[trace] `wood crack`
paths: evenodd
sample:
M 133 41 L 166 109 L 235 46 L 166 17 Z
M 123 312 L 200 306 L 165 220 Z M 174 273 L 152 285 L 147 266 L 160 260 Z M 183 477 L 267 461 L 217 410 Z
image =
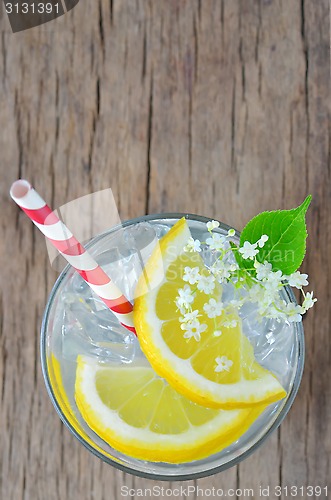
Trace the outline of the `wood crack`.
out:
M 147 142 L 147 171 L 146 182 L 145 205 L 145 212 L 146 216 L 149 212 L 150 196 L 150 190 L 151 168 L 151 154 L 152 138 L 153 116 L 153 88 L 154 84 L 153 79 L 153 69 L 151 75 L 150 93 L 149 100 L 148 119 Z
M 200 0 L 198 0 L 198 12 L 199 22 L 201 22 L 201 15 L 202 1 Z
M 282 468 L 283 456 L 282 444 L 281 439 L 281 429 L 282 428 L 278 427 L 277 432 L 277 443 L 279 459 L 278 481 L 279 486 L 282 486 L 283 482 L 283 472 Z
M 254 50 L 255 58 L 255 62 L 258 63 L 259 57 L 259 52 L 260 36 L 262 28 L 262 21 L 261 4 L 261 0 L 259 0 L 258 3 L 258 24 L 256 32 L 255 47 L 255 52 Z
M 98 22 L 100 40 L 101 44 L 102 51 L 103 57 L 103 61 L 105 58 L 105 43 L 104 28 L 103 23 L 102 8 L 102 4 L 101 0 L 99 2 L 99 24 Z
M 235 129 L 236 121 L 235 110 L 236 88 L 236 80 L 234 77 L 233 83 L 232 96 L 231 117 L 231 168 L 236 172 L 235 149 Z
M 4 402 L 5 387 L 6 377 L 6 365 L 7 351 L 5 346 L 4 323 L 4 314 L 3 297 L 1 291 L 0 292 L 0 336 L 2 357 L 2 371 L 1 394 L 1 399 L 2 405 Z
M 113 0 L 109 0 L 109 4 L 110 16 L 110 23 L 112 27 L 113 24 Z
M 22 137 L 21 118 L 20 107 L 18 103 L 18 93 L 16 88 L 15 93 L 15 108 L 16 130 L 16 135 L 18 150 L 18 179 L 22 178 L 23 153 L 23 142 Z
M 53 160 L 53 155 L 51 156 L 50 167 L 51 186 L 51 207 L 55 207 L 55 168 Z
M 34 387 L 37 387 L 38 374 L 39 368 L 39 358 L 38 354 L 39 342 L 39 335 L 35 334 L 34 337 Z M 39 318 L 38 312 L 38 308 L 36 305 L 35 309 L 34 320 L 34 329 L 36 333 L 39 329 L 38 317 Z
M 56 70 L 55 89 L 55 104 L 56 114 L 55 133 L 55 145 L 56 149 L 57 149 L 59 138 L 60 119 L 59 114 L 59 76 L 57 71 Z
M 5 34 L 6 33 L 2 32 L 2 41 L 1 45 L 2 49 L 3 70 L 2 80 L 5 88 L 6 79 L 7 75 L 7 59 L 6 55 L 5 38 Z
M 222 39 L 223 41 L 224 25 L 224 0 L 221 0 L 221 11 L 220 16 L 222 31 Z
M 259 63 L 258 74 L 258 94 L 261 99 L 262 96 L 262 67 L 261 63 Z
M 198 80 L 198 58 L 199 54 L 198 49 L 198 33 L 196 17 L 197 16 L 193 15 L 193 23 L 194 43 L 194 79 L 196 84 Z
M 193 148 L 192 127 L 192 112 L 193 114 L 192 107 L 192 91 L 190 88 L 189 95 L 189 107 L 188 112 L 189 110 L 188 117 L 188 146 L 189 166 L 189 185 L 191 185 L 192 177 L 192 160 Z
M 304 84 L 305 96 L 305 108 L 307 120 L 306 142 L 305 163 L 305 176 L 306 188 L 308 191 L 309 179 L 308 173 L 309 167 L 309 162 L 308 153 L 309 149 L 310 129 L 309 103 L 309 66 L 308 43 L 305 31 L 306 30 L 305 7 L 305 0 L 301 0 L 301 33 L 303 48 L 303 52 L 305 63 L 305 80 Z
M 236 500 L 239 500 L 239 495 L 237 493 L 240 488 L 240 466 L 238 463 L 236 466 Z
M 242 99 L 245 103 L 246 99 L 246 84 L 245 69 L 245 65 L 242 50 L 243 52 L 243 42 L 242 37 L 240 37 L 239 48 L 239 58 L 241 65 L 241 73 L 242 93 Z
M 92 167 L 94 147 L 95 138 L 96 136 L 97 124 L 100 114 L 100 103 L 101 99 L 100 90 L 100 78 L 97 78 L 96 82 L 95 99 L 95 111 L 92 120 L 92 125 L 91 129 L 90 142 L 88 156 L 88 162 L 86 167 L 89 177 L 89 186 L 91 193 L 93 189 L 92 172 Z
M 96 87 L 96 103 L 97 117 L 101 116 L 100 115 L 100 78 L 97 78 Z
M 142 50 L 143 55 L 142 62 L 142 82 L 144 82 L 146 76 L 147 64 L 147 39 L 146 26 L 146 22 L 144 25 L 143 48 L 143 52 Z
M 331 129 L 330 118 L 328 121 L 328 147 L 327 160 L 327 164 L 328 174 L 329 180 L 331 177 Z

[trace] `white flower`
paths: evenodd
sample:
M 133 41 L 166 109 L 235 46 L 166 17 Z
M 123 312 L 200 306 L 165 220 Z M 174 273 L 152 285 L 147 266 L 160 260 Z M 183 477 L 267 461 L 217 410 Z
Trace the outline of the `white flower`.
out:
M 184 338 L 191 339 L 193 336 L 196 341 L 200 341 L 201 337 L 201 333 L 205 331 L 207 329 L 207 325 L 205 324 L 200 324 L 198 320 L 195 320 L 188 323 L 182 323 L 181 328 L 183 330 L 185 330 L 184 337 Z
M 206 240 L 206 244 L 208 245 L 211 250 L 222 251 L 225 247 L 224 243 L 225 245 L 226 240 L 224 236 L 218 233 L 213 233 L 211 237 Z
M 218 302 L 213 298 L 211 298 L 208 302 L 204 304 L 203 308 L 209 318 L 214 318 L 221 315 L 222 313 L 223 308 L 223 304 L 222 302 Z
M 196 283 L 198 280 L 200 276 L 199 271 L 199 267 L 193 267 L 186 266 L 184 269 L 184 271 L 183 280 L 188 282 L 192 285 Z
M 236 309 L 240 309 L 243 305 L 244 301 L 243 299 L 239 300 L 240 299 L 232 299 L 230 302 L 231 306 Z
M 263 288 L 262 285 L 256 283 L 250 288 L 248 293 L 250 301 L 255 303 L 256 302 L 260 302 L 263 298 L 265 293 Z
M 263 286 L 264 286 L 267 293 L 273 294 L 275 295 L 278 290 L 282 287 L 282 282 L 283 276 L 281 271 L 280 270 L 275 272 L 270 272 L 267 277 L 263 282 Z
M 232 237 L 235 236 L 235 230 L 233 229 L 229 229 L 227 235 L 228 237 Z
M 287 303 L 284 312 L 286 315 L 289 322 L 297 322 L 301 321 L 302 317 L 301 314 L 304 312 L 302 306 L 294 304 L 295 303 L 289 302 L 291 303 Z
M 217 221 L 214 220 L 207 222 L 207 228 L 209 232 L 218 227 L 219 227 L 220 223 Z
M 247 241 L 245 241 L 242 248 L 241 246 L 239 249 L 239 251 L 244 259 L 251 259 L 255 257 L 255 255 L 260 251 L 255 247 L 257 247 L 257 243 L 253 244 Z
M 190 237 L 187 244 L 184 248 L 185 251 L 188 252 L 201 252 L 201 242 L 198 240 L 197 239 L 195 240 L 191 237 Z
M 266 235 L 262 235 L 260 239 L 257 242 L 257 243 L 260 248 L 264 247 L 264 246 L 266 242 L 267 240 L 268 242 L 269 237 Z
M 225 356 L 220 356 L 222 357 L 217 357 L 215 360 L 217 365 L 214 371 L 217 372 L 227 371 L 229 372 L 232 365 L 233 365 L 233 361 L 229 359 Z
M 178 308 L 180 309 L 185 308 L 189 308 L 189 304 L 193 303 L 194 298 L 194 294 L 189 285 L 185 285 L 183 289 L 178 289 L 178 295 L 175 302 Z
M 237 320 L 233 319 L 234 320 L 227 320 L 222 323 L 222 327 L 223 326 L 226 328 L 232 328 L 236 327 L 238 323 Z
M 222 335 L 222 331 L 220 330 L 215 330 L 214 332 L 214 336 L 217 337 L 218 337 Z
M 305 298 L 302 304 L 303 309 L 306 311 L 311 308 L 312 308 L 314 304 L 317 300 L 316 298 L 313 298 L 313 290 L 311 293 L 309 292 L 306 293 Z
M 272 319 L 276 319 L 277 322 L 284 321 L 286 321 L 287 317 L 287 316 L 286 312 L 279 310 L 285 305 L 286 307 L 286 305 L 285 301 L 277 301 L 277 303 L 276 304 L 272 303 L 264 310 L 259 310 L 260 315 L 263 317 L 267 317 Z
M 236 271 L 236 266 L 233 264 L 229 264 L 220 259 L 218 259 L 213 265 L 210 270 L 220 283 L 224 282 L 225 281 L 230 278 L 231 274 L 235 269 Z
M 179 304 L 177 298 L 175 302 L 175 303 L 177 307 L 177 308 L 180 312 L 181 314 L 185 316 L 186 313 L 189 308 L 190 307 L 186 304 L 185 306 Z
M 302 274 L 298 271 L 295 272 L 285 278 L 288 280 L 289 285 L 299 289 L 304 286 L 306 286 L 309 284 L 307 280 L 308 276 L 307 274 Z
M 200 315 L 199 314 L 199 310 L 195 310 L 190 312 L 185 312 L 182 318 L 181 316 L 179 319 L 180 322 L 190 322 L 196 320 L 198 316 L 202 316 Z
M 269 275 L 272 271 L 272 264 L 266 261 L 262 264 L 257 261 L 254 264 L 254 266 L 257 272 L 257 278 L 258 280 L 262 280 L 266 278 L 268 278 Z
M 201 276 L 198 281 L 197 288 L 201 291 L 202 291 L 206 294 L 208 294 L 212 292 L 215 287 L 215 277 L 212 275 L 208 276 Z

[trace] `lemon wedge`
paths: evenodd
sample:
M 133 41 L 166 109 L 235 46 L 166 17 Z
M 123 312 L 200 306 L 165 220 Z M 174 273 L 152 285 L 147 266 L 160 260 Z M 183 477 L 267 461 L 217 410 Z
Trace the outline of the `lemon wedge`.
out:
M 180 219 L 159 242 L 146 264 L 135 291 L 134 314 L 134 321 L 141 347 L 156 373 L 167 380 L 177 391 L 196 403 L 211 408 L 236 409 L 271 403 L 285 397 L 287 394 L 275 376 L 256 362 L 251 344 L 242 332 L 241 321 L 235 311 L 230 317 L 224 313 L 213 318 L 209 317 L 203 306 L 212 298 L 216 304 L 222 298 L 222 289 L 217 281 L 211 293 L 206 294 L 204 290 L 195 289 L 192 310 L 198 311 L 200 328 L 191 329 L 188 335 L 183 329 L 183 322 L 180 321 L 181 315 L 175 302 L 179 289 L 183 290 L 187 284 L 183 279 L 184 271 L 186 267 L 198 268 L 200 275 L 207 275 L 207 270 L 198 252 L 186 253 L 184 249 L 191 235 L 185 219 Z
M 89 427 L 115 449 L 132 457 L 155 462 L 180 463 L 200 459 L 220 451 L 239 438 L 249 427 L 264 409 L 264 407 L 226 411 L 212 409 L 200 406 L 180 395 L 163 379 L 159 377 L 149 365 L 137 366 L 120 365 L 116 366 L 103 365 L 84 356 L 78 356 L 77 361 L 75 397 L 78 408 Z

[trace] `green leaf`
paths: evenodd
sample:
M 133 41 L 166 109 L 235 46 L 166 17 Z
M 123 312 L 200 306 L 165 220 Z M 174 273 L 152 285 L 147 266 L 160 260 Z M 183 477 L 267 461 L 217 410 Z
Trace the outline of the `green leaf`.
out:
M 266 261 L 271 263 L 274 271 L 281 270 L 283 274 L 289 275 L 297 270 L 300 266 L 303 260 L 305 254 L 307 233 L 305 219 L 305 215 L 311 201 L 311 195 L 309 195 L 299 207 L 291 210 L 280 210 L 260 213 L 247 223 L 240 236 L 240 247 L 246 241 L 253 243 L 257 242 L 263 234 L 268 235 L 269 239 L 256 255 L 256 259 L 262 263 Z M 238 264 L 248 269 L 252 267 L 252 259 L 245 260 L 236 255 Z

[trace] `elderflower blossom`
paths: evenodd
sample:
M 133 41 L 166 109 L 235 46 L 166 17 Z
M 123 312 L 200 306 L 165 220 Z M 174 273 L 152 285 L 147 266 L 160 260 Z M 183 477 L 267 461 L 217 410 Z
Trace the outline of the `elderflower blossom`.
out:
M 223 251 L 225 248 L 226 240 L 224 236 L 218 233 L 213 233 L 211 237 L 206 240 L 206 244 L 208 245 L 210 250 Z
M 189 285 L 185 285 L 183 289 L 178 289 L 178 295 L 175 302 L 178 308 L 181 311 L 189 308 L 194 299 L 194 294 Z
M 187 312 L 183 315 L 184 316 L 179 318 L 179 321 L 183 323 L 188 322 L 194 321 L 195 320 L 200 316 L 202 316 L 199 314 L 199 310 L 193 310 L 195 311 Z
M 297 271 L 288 276 L 283 277 L 286 278 L 290 286 L 292 286 L 300 290 L 303 286 L 307 286 L 309 284 L 307 279 L 309 275 L 305 274 L 302 274 L 298 271 Z
M 303 287 L 308 285 L 308 275 L 296 271 L 289 275 L 283 275 L 281 270 L 274 270 L 272 264 L 266 260 L 262 263 L 257 260 L 260 249 L 264 247 L 269 238 L 265 233 L 254 244 L 246 240 L 241 247 L 237 247 L 237 252 L 243 259 L 252 261 L 245 267 L 238 264 L 233 247 L 235 242 L 230 245 L 229 239 L 236 234 L 234 229 L 229 229 L 226 234 L 212 232 L 221 225 L 216 221 L 212 220 L 206 224 L 209 234 L 205 242 L 190 237 L 184 250 L 188 252 L 202 252 L 207 266 L 203 271 L 200 266 L 185 265 L 182 280 L 187 283 L 182 288 L 178 289 L 175 303 L 181 314 L 179 318 L 180 326 L 184 332 L 183 337 L 188 340 L 193 338 L 198 342 L 201 338 L 201 334 L 207 329 L 207 325 L 198 318 L 213 319 L 215 324 L 213 333 L 214 337 L 221 337 L 223 328 L 235 328 L 238 324 L 239 319 L 237 314 L 244 304 L 255 303 L 258 318 L 269 318 L 278 322 L 285 321 L 291 323 L 301 321 L 303 314 L 314 305 L 317 299 L 313 297 L 313 292 L 304 292 Z M 300 289 L 303 296 L 302 305 L 287 301 L 283 299 L 282 290 L 287 285 Z M 224 356 L 218 356 L 215 371 L 228 371 L 233 363 Z M 193 310 L 192 306 L 196 296 L 202 298 L 204 293 L 207 296 L 198 309 Z M 220 293 L 227 292 L 223 303 Z M 230 283 L 230 288 L 223 286 Z M 225 317 L 219 319 L 223 313 Z
M 184 269 L 184 271 L 183 280 L 188 282 L 188 283 L 192 285 L 196 283 L 199 280 L 200 276 L 199 271 L 199 267 L 193 267 L 186 266 Z
M 262 280 L 266 278 L 268 278 L 269 275 L 272 271 L 272 264 L 266 261 L 262 264 L 257 261 L 254 262 L 254 266 L 255 268 L 257 273 L 256 276 L 258 280 Z
M 201 243 L 198 239 L 194 239 L 191 237 L 190 237 L 184 249 L 187 252 L 201 252 Z
M 210 232 L 214 229 L 219 227 L 220 223 L 217 221 L 214 220 L 207 222 L 206 226 L 207 226 L 208 231 Z
M 198 290 L 199 290 L 207 294 L 211 293 L 214 290 L 215 286 L 215 277 L 212 275 L 208 276 L 200 276 L 199 281 L 198 279 L 197 286 Z
M 201 340 L 201 333 L 205 331 L 207 329 L 207 325 L 206 324 L 202 324 L 197 320 L 196 320 L 186 323 L 182 323 L 181 328 L 183 330 L 185 330 L 183 337 L 187 339 L 191 339 L 193 337 L 197 342 Z
M 300 322 L 302 318 L 301 314 L 304 312 L 302 306 L 295 304 L 292 302 L 288 303 L 284 306 L 284 312 L 286 315 L 289 322 Z
M 268 315 L 269 310 L 272 305 L 278 297 L 279 293 L 278 289 L 273 288 L 265 289 L 262 284 L 256 283 L 249 289 L 248 293 L 248 297 L 249 301 L 257 304 L 258 310 L 260 315 L 263 316 Z
M 283 278 L 282 273 L 279 269 L 279 271 L 269 273 L 266 279 L 263 280 L 263 285 L 266 292 L 272 295 L 273 295 L 279 291 L 282 287 L 282 280 Z
M 239 310 L 243 305 L 245 299 L 243 298 L 241 299 L 233 299 L 230 301 L 230 305 L 236 310 Z
M 223 303 L 219 301 L 218 303 L 214 298 L 211 298 L 208 302 L 204 304 L 203 308 L 209 318 L 214 318 L 221 315 L 223 310 Z
M 222 357 L 216 357 L 215 359 L 216 363 L 215 372 L 230 371 L 231 366 L 233 365 L 233 361 L 229 359 L 225 356 L 220 356 Z
M 246 241 L 245 241 L 242 248 L 241 246 L 239 249 L 239 253 L 242 255 L 243 259 L 253 259 L 257 253 L 260 251 L 255 247 L 257 247 L 257 243 L 251 244 L 250 242 Z
M 311 308 L 312 308 L 314 304 L 317 300 L 317 298 L 313 298 L 313 290 L 312 292 L 308 292 L 305 294 L 305 298 L 302 304 L 302 306 L 304 309 L 306 311 Z
M 231 319 L 233 320 L 226 320 L 221 324 L 226 328 L 234 328 L 236 327 L 238 323 L 236 319 Z
M 269 237 L 265 234 L 260 237 L 260 238 L 257 242 L 258 246 L 261 248 L 263 248 L 265 244 L 268 241 Z
M 235 264 L 228 263 L 223 260 L 217 260 L 213 265 L 210 270 L 220 284 L 221 283 L 227 281 L 230 277 L 232 273 L 233 272 L 237 269 L 237 265 Z

